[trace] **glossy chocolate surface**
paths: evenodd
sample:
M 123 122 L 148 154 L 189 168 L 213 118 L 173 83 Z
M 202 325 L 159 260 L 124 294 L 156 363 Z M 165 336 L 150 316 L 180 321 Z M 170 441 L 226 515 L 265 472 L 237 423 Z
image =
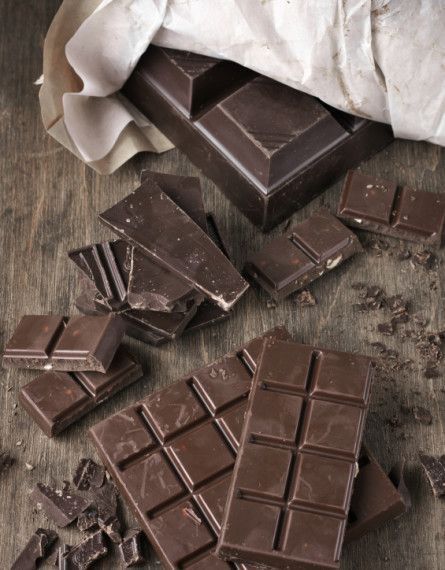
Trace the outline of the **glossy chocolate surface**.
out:
M 355 474 L 355 463 L 358 459 L 371 388 L 373 367 L 370 359 L 359 355 L 322 350 L 288 341 L 266 341 L 252 385 L 239 450 L 227 501 L 217 553 L 225 559 L 272 566 L 289 570 L 338 568 Z
M 227 63 L 185 52 L 150 46 L 124 88 L 124 94 L 186 154 L 198 167 L 202 169 L 253 222 L 267 230 L 313 199 L 344 173 L 388 144 L 393 139 L 388 126 L 360 119 L 330 109 L 314 98 L 236 66 L 239 75 L 233 72 L 234 63 L 217 79 L 209 80 L 210 73 L 223 68 Z M 184 71 L 184 61 L 198 59 L 191 75 Z
M 445 227 L 445 200 L 440 195 L 424 191 L 420 191 L 407 187 L 399 187 L 395 182 L 378 179 L 372 176 L 364 175 L 357 171 L 349 171 L 344 183 L 338 209 L 338 216 L 348 225 L 370 231 L 403 239 L 441 246 L 443 242 Z
M 325 210 L 320 210 L 305 221 L 286 231 L 285 235 L 279 237 L 266 244 L 260 251 L 249 258 L 245 265 L 244 271 L 276 300 L 280 300 L 300 289 L 327 272 L 331 270 L 356 253 L 361 252 L 362 248 L 355 234 L 345 226 L 334 216 Z
M 6 346 L 3 357 L 3 366 L 65 371 L 89 371 L 106 372 L 111 363 L 124 335 L 124 327 L 119 318 L 112 315 L 102 316 L 80 316 L 68 317 L 45 315 L 27 315 L 22 318 L 13 335 Z
M 19 390 L 19 401 L 22 406 L 47 436 L 51 437 L 58 434 L 75 421 L 108 399 L 121 390 L 142 377 L 143 373 L 140 365 L 135 362 L 122 346 L 117 352 L 112 363 L 106 373 L 92 372 L 76 372 L 48 371 L 38 376 Z
M 141 187 L 124 199 L 100 215 L 101 220 L 121 237 L 137 246 L 148 256 L 185 280 L 225 310 L 229 310 L 239 299 L 246 290 L 248 286 L 231 263 L 202 229 L 167 196 L 155 182 L 147 180 Z

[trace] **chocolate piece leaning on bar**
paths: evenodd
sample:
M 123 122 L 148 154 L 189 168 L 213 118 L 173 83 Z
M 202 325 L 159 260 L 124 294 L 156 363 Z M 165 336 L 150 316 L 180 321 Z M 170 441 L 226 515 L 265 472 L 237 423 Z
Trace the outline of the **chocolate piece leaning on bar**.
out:
M 112 361 L 125 333 L 125 328 L 121 320 L 113 315 L 99 316 L 79 316 L 67 317 L 47 315 L 27 315 L 22 318 L 13 335 L 7 344 L 3 356 L 3 366 L 62 371 L 87 371 L 106 372 Z
M 357 171 L 350 171 L 347 175 L 343 187 L 337 214 L 347 225 L 369 231 L 402 239 L 439 246 L 443 243 L 445 235 L 445 200 L 443 196 L 434 193 L 416 190 L 405 186 L 401 187 L 394 182 L 380 179 L 362 174 Z
M 332 270 L 341 263 L 355 254 L 362 251 L 362 247 L 356 235 L 326 210 L 322 209 L 301 223 L 286 231 L 285 235 L 276 238 L 267 244 L 257 253 L 252 255 L 247 261 L 243 271 L 271 295 L 277 301 L 281 300 L 307 285 L 328 271 Z
M 99 216 L 102 222 L 123 238 L 139 248 L 147 255 L 189 283 L 192 287 L 196 288 L 226 311 L 230 310 L 248 288 L 248 284 L 244 281 L 231 263 L 202 229 L 162 191 L 158 184 L 148 179 L 140 188 Z
M 227 501 L 217 553 L 221 557 L 232 562 L 244 562 L 289 570 L 316 569 L 338 569 L 364 427 L 373 377 L 373 362 L 364 356 L 321 349 L 286 341 L 271 342 L 266 340 L 252 384 L 241 440 Z
M 48 371 L 38 376 L 19 390 L 19 397 L 20 404 L 48 437 L 52 437 L 60 433 L 70 425 L 108 399 L 143 376 L 141 366 L 134 361 L 124 348 L 120 347 L 115 356 L 111 365 L 105 373 L 91 372 L 78 372 Z

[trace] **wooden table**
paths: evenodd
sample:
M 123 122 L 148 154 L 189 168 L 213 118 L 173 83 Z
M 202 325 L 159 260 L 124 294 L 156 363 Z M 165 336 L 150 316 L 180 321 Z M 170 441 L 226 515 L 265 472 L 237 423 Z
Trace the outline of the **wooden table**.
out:
M 97 455 L 86 434 L 89 427 L 126 405 L 277 324 L 285 324 L 298 341 L 375 355 L 371 342 L 381 341 L 414 361 L 413 370 L 393 373 L 393 380 L 379 379 L 375 385 L 371 412 L 366 430 L 366 440 L 386 469 L 402 458 L 407 459 L 407 481 L 414 500 L 412 512 L 346 548 L 342 560 L 343 570 L 380 569 L 439 570 L 445 568 L 445 502 L 434 499 L 416 458 L 419 449 L 436 454 L 444 453 L 444 424 L 445 396 L 442 378 L 426 379 L 422 371 L 423 364 L 413 342 L 399 334 L 387 338 L 376 332 L 376 324 L 389 318 L 382 310 L 359 314 L 352 308 L 359 295 L 350 286 L 357 281 L 384 287 L 388 294 L 402 294 L 412 302 L 412 312 L 419 311 L 430 319 L 430 330 L 444 328 L 442 278 L 444 254 L 440 251 L 438 272 L 428 271 L 394 255 L 404 245 L 396 240 L 384 240 L 391 248 L 380 253 L 372 248 L 371 235 L 364 236 L 368 251 L 313 284 L 311 289 L 318 302 L 315 307 L 301 308 L 292 298 L 275 307 L 268 306 L 266 296 L 253 289 L 244 297 L 229 321 L 156 349 L 135 341 L 129 343 L 145 367 L 147 377 L 92 413 L 55 439 L 48 440 L 16 403 L 19 387 L 35 376 L 33 371 L 1 371 L 1 424 L 0 449 L 12 452 L 16 463 L 0 477 L 0 569 L 8 568 L 35 528 L 48 524 L 41 512 L 35 512 L 28 493 L 37 481 L 53 483 L 69 478 L 80 457 Z M 160 156 L 139 156 L 111 177 L 100 177 L 51 139 L 42 128 L 37 95 L 39 90 L 32 83 L 41 74 L 41 54 L 44 35 L 59 3 L 55 0 L 24 2 L 3 1 L 0 10 L 0 53 L 1 77 L 0 100 L 0 248 L 2 262 L 0 276 L 0 347 L 6 341 L 23 313 L 71 313 L 78 289 L 76 272 L 66 255 L 68 249 L 110 237 L 111 233 L 98 222 L 97 213 L 112 205 L 136 186 L 141 167 L 179 174 L 199 174 L 186 158 L 175 150 Z M 364 171 L 435 192 L 445 192 L 445 154 L 442 148 L 424 143 L 398 141 L 362 166 Z M 228 202 L 210 181 L 201 176 L 207 208 L 214 212 L 218 223 L 230 238 L 231 253 L 239 268 L 249 252 L 280 232 L 279 227 L 269 236 L 262 235 Z M 292 218 L 295 222 L 302 220 L 323 203 L 334 210 L 340 190 L 340 182 Z M 422 405 L 434 414 L 431 426 L 419 425 L 410 413 L 403 413 L 400 406 Z M 69 544 L 80 540 L 76 528 L 59 532 Z M 108 559 L 101 568 L 119 568 L 119 564 Z M 158 568 L 154 554 L 146 568 Z M 413 253 L 423 249 L 406 243 Z M 25 464 L 36 466 L 30 472 Z

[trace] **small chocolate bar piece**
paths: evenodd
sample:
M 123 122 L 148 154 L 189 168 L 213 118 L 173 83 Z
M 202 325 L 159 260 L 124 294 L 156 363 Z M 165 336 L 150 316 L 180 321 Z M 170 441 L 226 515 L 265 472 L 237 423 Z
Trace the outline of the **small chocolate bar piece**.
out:
M 47 485 L 38 482 L 31 495 L 32 500 L 43 508 L 47 517 L 51 520 L 58 526 L 63 528 L 75 521 L 79 515 L 89 507 L 91 503 L 83 497 L 71 493 L 69 489 L 57 490 Z
M 101 214 L 100 219 L 121 237 L 137 247 L 154 260 L 174 273 L 215 302 L 224 310 L 229 310 L 239 299 L 246 290 L 248 286 L 230 262 L 202 229 L 161 190 L 160 186 L 151 180 L 147 180 L 141 187 L 117 204 Z
M 142 551 L 142 534 L 140 530 L 134 530 L 129 531 L 118 548 L 122 561 L 126 568 L 138 566 L 145 562 L 145 558 Z
M 150 45 L 123 89 L 124 94 L 142 112 L 220 188 L 251 221 L 265 229 L 269 229 L 317 196 L 347 171 L 382 148 L 392 140 L 391 130 L 388 126 L 357 118 L 332 109 L 315 98 L 229 62 Z
M 59 567 L 65 568 L 68 570 L 87 570 L 98 560 L 104 557 L 108 554 L 108 549 L 105 540 L 105 534 L 100 530 L 88 536 L 81 542 L 79 544 L 68 549 L 66 553 L 59 555 Z M 61 561 L 66 566 L 60 566 Z
M 41 374 L 19 390 L 19 397 L 20 404 L 48 437 L 55 436 L 84 415 L 111 397 L 143 376 L 141 366 L 121 347 L 117 352 L 111 365 L 105 373 L 95 372 L 74 372 L 50 371 Z
M 401 515 L 409 509 L 409 504 L 399 488 L 401 474 L 399 474 L 396 481 L 387 476 L 369 449 L 363 444 L 358 462 L 359 471 L 355 479 L 353 492 L 348 517 L 348 525 L 345 537 L 345 544 L 361 537 L 370 531 L 379 527 L 384 523 Z
M 37 563 L 42 561 L 48 556 L 51 546 L 57 539 L 57 533 L 51 530 L 39 528 L 31 537 L 26 545 L 18 557 L 12 565 L 11 570 L 35 570 L 37 567 Z
M 27 315 L 22 318 L 13 335 L 6 346 L 3 357 L 3 366 L 64 371 L 93 371 L 105 373 L 109 367 L 124 335 L 124 327 L 120 319 L 112 315 L 100 316 L 81 316 L 67 317 L 47 315 Z
M 289 570 L 338 568 L 361 443 L 373 376 L 373 365 L 368 357 L 319 349 L 291 342 L 266 340 L 254 378 L 247 408 L 240 446 L 228 495 L 217 552 L 221 558 L 235 562 L 245 562 Z
M 73 477 L 73 485 L 79 490 L 85 491 L 90 489 L 90 487 L 99 488 L 103 485 L 105 477 L 105 469 L 89 458 L 82 458 L 77 467 Z
M 334 216 L 322 209 L 303 222 L 287 231 L 285 235 L 278 237 L 264 246 L 262 250 L 250 257 L 245 265 L 244 271 L 272 296 L 277 301 L 284 298 L 307 285 L 328 271 L 333 269 L 353 255 L 363 250 L 356 236 Z
M 425 453 L 420 453 L 419 458 L 429 482 L 433 492 L 436 497 L 440 497 L 445 496 L 445 455 L 437 457 L 424 454 Z
M 407 187 L 399 187 L 395 182 L 378 179 L 372 176 L 362 174 L 357 171 L 350 171 L 347 175 L 343 187 L 337 214 L 347 225 L 385 235 L 432 245 L 442 245 L 445 233 L 445 200 L 442 196 L 430 192 L 420 191 Z
M 187 561 L 187 568 L 229 568 L 214 556 L 215 537 L 219 532 L 226 496 L 244 415 L 246 399 L 250 389 L 252 374 L 262 346 L 262 338 L 289 339 L 289 334 L 282 328 L 276 328 L 215 362 L 191 373 L 186 377 L 92 427 L 91 435 L 98 452 L 121 492 L 131 507 L 166 569 L 183 568 L 182 561 Z

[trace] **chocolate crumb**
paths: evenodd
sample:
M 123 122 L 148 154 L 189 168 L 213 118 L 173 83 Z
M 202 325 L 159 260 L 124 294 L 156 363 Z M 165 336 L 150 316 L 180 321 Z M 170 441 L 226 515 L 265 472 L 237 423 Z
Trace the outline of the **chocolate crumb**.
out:
M 392 321 L 390 321 L 385 323 L 381 323 L 377 325 L 377 329 L 380 333 L 388 336 L 392 336 L 394 334 L 395 330 L 394 325 Z
M 270 298 L 268 298 L 266 302 L 266 307 L 269 309 L 274 309 L 278 306 L 277 305 L 276 301 Z
M 428 270 L 433 269 L 437 264 L 437 259 L 435 255 L 431 251 L 427 250 L 423 250 L 423 251 L 415 253 L 413 256 L 413 260 L 416 264 L 421 266 Z
M 431 425 L 433 419 L 432 415 L 429 410 L 420 406 L 413 406 L 412 410 L 414 418 L 419 422 L 424 425 Z
M 10 452 L 3 451 L 5 452 L 0 452 L 0 474 L 10 469 L 15 462 L 15 459 L 8 453 Z
M 305 289 L 296 294 L 295 299 L 296 303 L 302 307 L 316 306 L 317 302 L 315 298 L 311 292 L 309 290 Z
M 419 457 L 434 494 L 437 497 L 441 497 L 445 495 L 445 455 L 438 457 L 427 455 L 421 452 L 420 451 Z

